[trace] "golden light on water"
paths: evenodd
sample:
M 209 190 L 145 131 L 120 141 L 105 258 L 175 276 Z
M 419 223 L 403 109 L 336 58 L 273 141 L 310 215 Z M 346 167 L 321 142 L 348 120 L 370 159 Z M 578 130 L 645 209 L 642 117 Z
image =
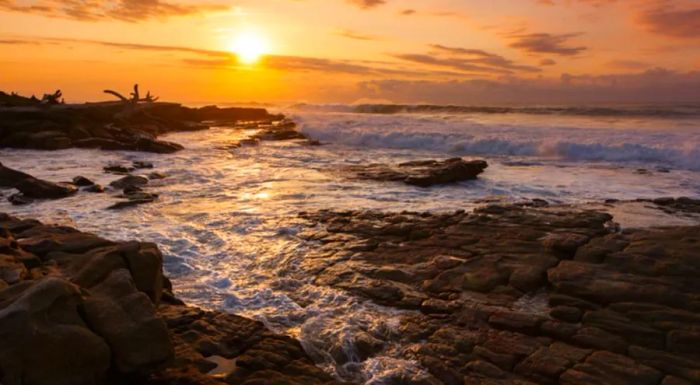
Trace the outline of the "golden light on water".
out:
M 252 30 L 246 30 L 234 37 L 229 49 L 236 54 L 240 63 L 242 64 L 251 65 L 257 63 L 263 55 L 269 53 L 270 45 L 266 37 L 258 31 Z

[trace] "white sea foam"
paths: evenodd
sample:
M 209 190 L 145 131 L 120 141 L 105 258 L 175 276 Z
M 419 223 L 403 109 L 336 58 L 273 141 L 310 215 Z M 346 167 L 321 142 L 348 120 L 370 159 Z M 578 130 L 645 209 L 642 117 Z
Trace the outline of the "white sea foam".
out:
M 521 156 L 570 161 L 603 161 L 627 164 L 650 164 L 654 166 L 700 170 L 700 119 L 651 119 L 641 122 L 637 119 L 617 119 L 613 120 L 585 117 L 563 118 L 556 119 L 518 115 L 505 116 L 465 115 L 437 115 L 396 114 L 386 115 L 346 113 L 306 113 L 298 115 L 303 132 L 323 141 L 339 144 L 375 148 L 416 149 L 463 156 Z

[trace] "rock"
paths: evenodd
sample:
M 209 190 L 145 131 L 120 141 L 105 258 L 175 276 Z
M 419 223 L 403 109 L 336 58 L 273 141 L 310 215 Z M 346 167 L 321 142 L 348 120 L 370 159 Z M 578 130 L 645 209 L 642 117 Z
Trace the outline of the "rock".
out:
M 19 261 L 14 257 L 9 255 L 0 254 L 0 280 L 4 281 L 7 284 L 12 285 L 26 279 L 29 274 L 24 264 Z
M 32 176 L 23 172 L 9 168 L 0 163 L 0 187 L 9 188 L 13 188 L 22 181 L 26 179 L 32 179 Z
M 9 196 L 8 199 L 9 202 L 14 205 L 24 205 L 29 204 L 33 202 L 33 199 L 29 198 L 25 196 L 21 193 L 17 193 Z
M 133 161 L 132 163 L 132 167 L 135 169 L 151 169 L 154 167 L 153 163 L 145 161 Z
M 658 350 L 644 348 L 637 346 L 631 346 L 629 349 L 629 356 L 642 363 L 689 381 L 692 383 L 700 383 L 700 365 L 697 360 L 689 357 L 681 356 Z
M 28 204 L 30 199 L 54 199 L 66 197 L 75 193 L 77 189 L 74 185 L 55 183 L 41 180 L 19 171 L 8 168 L 0 163 L 0 187 L 13 187 L 20 191 L 23 196 L 18 196 L 9 200 L 14 204 Z
M 82 176 L 77 176 L 73 178 L 73 183 L 74 185 L 83 187 L 88 186 L 93 186 L 95 183 L 89 179 Z
M 94 184 L 92 185 L 87 187 L 82 190 L 83 191 L 89 192 L 92 193 L 102 193 L 105 191 L 104 187 L 98 184 Z
M 77 192 L 77 187 L 68 184 L 54 183 L 33 178 L 31 179 L 26 179 L 22 181 L 15 186 L 25 197 L 37 199 L 55 199 L 67 197 Z
M 168 176 L 167 175 L 157 172 L 152 172 L 148 174 L 148 178 L 151 180 L 157 180 L 164 179 Z
M 114 164 L 103 167 L 103 169 L 106 173 L 123 174 L 127 174 L 134 170 L 135 169 L 131 167 L 127 167 L 122 165 L 121 165 Z
M 143 372 L 156 367 L 170 359 L 174 353 L 165 323 L 156 315 L 154 306 L 150 299 L 144 293 L 137 291 L 128 270 L 120 269 L 113 271 L 105 280 L 90 288 L 90 295 L 85 301 L 85 313 L 91 328 L 106 340 L 110 347 L 112 354 L 112 360 L 120 372 L 125 373 Z
M 290 121 L 283 121 L 278 124 L 264 127 L 248 139 L 255 141 L 263 140 L 278 141 L 289 140 L 308 139 L 306 135 L 296 131 L 296 124 Z
M 586 359 L 585 363 L 578 364 L 561 375 L 560 380 L 561 384 L 566 385 L 578 385 L 598 383 L 627 385 L 655 385 L 659 383 L 664 375 L 654 369 L 634 361 L 633 359 L 617 354 L 606 352 L 595 352 Z
M 487 167 L 487 163 L 482 160 L 465 161 L 459 157 L 442 161 L 431 160 L 408 162 L 393 166 L 382 164 L 375 164 L 346 167 L 344 170 L 352 174 L 354 178 L 375 180 L 382 181 L 401 181 L 407 184 L 425 187 L 435 185 L 448 184 L 466 180 L 475 179 Z
M 550 316 L 562 320 L 562 321 L 575 323 L 580 321 L 582 314 L 579 308 L 575 307 L 567 306 L 558 306 L 553 308 L 550 312 Z
M 114 181 L 110 183 L 110 186 L 117 189 L 124 189 L 132 187 L 140 187 L 144 186 L 148 183 L 148 179 L 141 176 L 128 175 L 124 177 Z
M 82 318 L 79 309 L 83 304 L 79 288 L 72 284 L 59 278 L 46 278 L 19 292 L 10 304 L 0 310 L 0 338 L 3 342 L 0 346 L 0 372 L 2 383 L 8 385 L 32 384 L 41 385 L 57 385 L 90 384 L 103 377 L 110 365 L 110 348 L 101 337 L 91 331 Z
M 263 109 L 229 108 L 221 109 L 214 107 L 195 109 L 172 103 L 139 103 L 136 108 L 121 102 L 103 102 L 99 103 L 46 105 L 0 106 L 0 119 L 3 123 L 3 129 L 0 133 L 0 143 L 6 147 L 29 148 L 52 150 L 72 147 L 168 153 L 182 149 L 179 144 L 158 140 L 156 136 L 169 132 L 199 130 L 209 128 L 202 120 L 224 119 L 227 124 L 236 124 L 241 119 L 272 127 L 281 132 L 293 131 L 293 122 L 272 125 L 284 118 L 280 115 L 272 115 Z

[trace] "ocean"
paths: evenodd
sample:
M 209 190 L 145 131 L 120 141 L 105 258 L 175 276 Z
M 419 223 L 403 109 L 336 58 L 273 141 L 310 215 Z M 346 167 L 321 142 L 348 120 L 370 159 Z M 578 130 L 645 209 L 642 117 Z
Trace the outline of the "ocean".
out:
M 378 385 L 395 372 L 421 373 L 422 367 L 396 353 L 405 347 L 389 345 L 383 353 L 369 359 L 337 365 L 328 351 L 335 348 L 354 350 L 347 337 L 360 327 L 393 329 L 401 311 L 382 307 L 342 291 L 314 284 L 313 277 L 298 277 L 292 274 L 312 245 L 295 236 L 305 228 L 298 212 L 326 209 L 337 210 L 358 209 L 432 211 L 470 210 L 486 203 L 515 203 L 538 198 L 554 204 L 600 205 L 602 201 L 684 196 L 700 198 L 700 105 L 575 107 L 487 107 L 300 104 L 277 109 L 297 122 L 300 131 L 322 142 L 323 146 L 306 146 L 293 142 L 265 142 L 257 146 L 231 146 L 254 131 L 217 126 L 207 131 L 176 133 L 162 138 L 183 144 L 187 149 L 170 155 L 73 149 L 50 152 L 9 149 L 0 150 L 1 163 L 45 179 L 64 182 L 80 174 L 106 186 L 119 176 L 104 173 L 101 168 L 110 163 L 153 162 L 156 170 L 168 178 L 149 182 L 149 191 L 161 194 L 157 202 L 122 211 L 104 210 L 115 201 L 114 193 L 84 195 L 14 207 L 2 198 L 0 211 L 76 227 L 111 239 L 155 241 L 165 254 L 165 270 L 174 282 L 176 294 L 188 303 L 211 309 L 221 309 L 261 320 L 271 329 L 300 338 L 306 350 L 323 357 L 322 367 L 342 378 Z M 423 159 L 458 157 L 485 159 L 490 165 L 478 179 L 449 186 L 423 188 L 401 184 L 347 179 L 341 166 L 371 163 L 394 163 Z M 697 223 L 697 218 L 682 219 L 640 210 L 632 223 L 636 226 Z M 308 299 L 301 305 L 291 297 Z M 533 297 L 531 306 L 538 306 L 538 299 Z

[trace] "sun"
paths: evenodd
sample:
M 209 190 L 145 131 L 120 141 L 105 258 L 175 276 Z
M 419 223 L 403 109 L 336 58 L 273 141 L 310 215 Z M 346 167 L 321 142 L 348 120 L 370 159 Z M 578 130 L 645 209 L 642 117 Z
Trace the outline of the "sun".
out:
M 249 65 L 257 63 L 261 57 L 269 52 L 269 45 L 267 39 L 261 34 L 255 31 L 244 31 L 234 38 L 229 49 L 237 55 L 239 61 L 243 64 Z

